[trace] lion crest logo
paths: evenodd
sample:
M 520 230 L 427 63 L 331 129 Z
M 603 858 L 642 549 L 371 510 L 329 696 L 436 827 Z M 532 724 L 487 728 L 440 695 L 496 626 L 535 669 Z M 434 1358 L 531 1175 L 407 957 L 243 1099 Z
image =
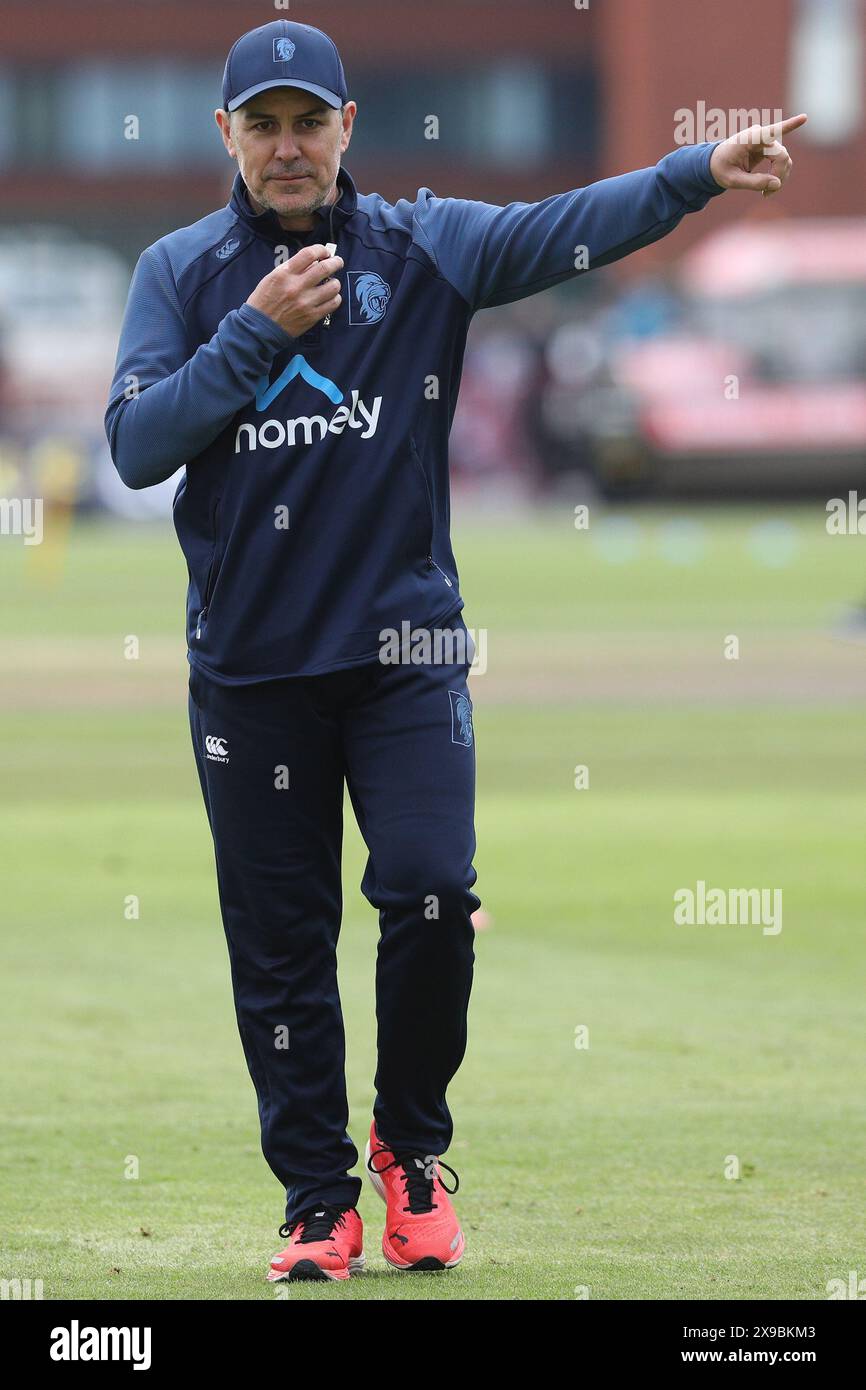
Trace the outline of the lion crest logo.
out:
M 285 37 L 274 39 L 274 62 L 285 62 L 291 60 L 296 50 L 296 46 L 291 39 Z
M 371 324 L 379 322 L 384 317 L 391 295 L 391 288 L 378 273 L 372 271 L 348 272 L 352 287 L 352 293 L 350 299 L 350 324 Z
M 469 698 L 465 693 L 448 690 L 451 705 L 452 723 L 452 742 L 468 747 L 472 746 L 473 740 L 472 706 Z

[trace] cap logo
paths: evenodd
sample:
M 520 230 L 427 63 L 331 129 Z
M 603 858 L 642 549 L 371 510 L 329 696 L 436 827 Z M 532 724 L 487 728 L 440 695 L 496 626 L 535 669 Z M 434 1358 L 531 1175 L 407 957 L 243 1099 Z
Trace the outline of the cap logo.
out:
M 296 46 L 291 39 L 284 37 L 274 39 L 273 46 L 274 62 L 285 62 L 291 60 L 296 50 Z

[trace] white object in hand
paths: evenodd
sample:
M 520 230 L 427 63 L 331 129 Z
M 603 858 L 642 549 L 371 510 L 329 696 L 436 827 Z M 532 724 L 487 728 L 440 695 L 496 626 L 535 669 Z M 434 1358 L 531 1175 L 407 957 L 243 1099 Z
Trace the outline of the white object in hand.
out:
M 336 243 L 326 243 L 326 250 L 330 258 L 336 255 Z M 323 320 L 324 327 L 330 326 L 331 316 L 329 313 Z

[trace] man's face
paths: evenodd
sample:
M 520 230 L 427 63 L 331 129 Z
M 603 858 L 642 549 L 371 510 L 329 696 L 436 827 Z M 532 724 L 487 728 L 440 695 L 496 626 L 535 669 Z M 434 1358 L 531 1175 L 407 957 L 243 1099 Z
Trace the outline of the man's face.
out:
M 342 112 L 323 103 L 317 96 L 298 88 L 282 87 L 264 91 L 230 114 L 219 108 L 214 114 L 229 154 L 236 159 L 255 211 L 273 210 L 287 229 L 304 230 L 313 225 L 312 214 L 324 204 L 332 201 L 341 154 L 348 147 L 357 104 L 348 101 Z

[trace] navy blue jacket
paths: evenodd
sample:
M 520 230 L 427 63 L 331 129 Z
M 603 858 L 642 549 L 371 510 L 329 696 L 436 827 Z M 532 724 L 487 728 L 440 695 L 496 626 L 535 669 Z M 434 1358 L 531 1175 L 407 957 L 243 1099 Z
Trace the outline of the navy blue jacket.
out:
M 174 522 L 188 566 L 187 636 L 191 663 L 224 684 L 319 673 L 377 660 L 381 630 L 441 626 L 463 606 L 449 532 L 448 436 L 457 398 L 468 326 L 475 311 L 521 299 L 582 273 L 659 239 L 721 190 L 708 171 L 713 144 L 679 148 L 654 166 L 529 204 L 496 205 L 434 196 L 426 187 L 392 205 L 377 194 L 359 195 L 347 170 L 339 170 L 337 202 L 319 210 L 313 230 L 300 236 L 283 231 L 273 213 L 254 214 L 239 174 L 228 206 L 157 241 L 141 255 L 132 281 L 106 419 L 112 458 L 123 481 L 134 489 L 156 484 L 186 466 L 174 499 Z M 310 242 L 335 242 L 345 265 L 340 273 L 342 304 L 330 321 L 295 339 L 244 300 L 277 262 Z

